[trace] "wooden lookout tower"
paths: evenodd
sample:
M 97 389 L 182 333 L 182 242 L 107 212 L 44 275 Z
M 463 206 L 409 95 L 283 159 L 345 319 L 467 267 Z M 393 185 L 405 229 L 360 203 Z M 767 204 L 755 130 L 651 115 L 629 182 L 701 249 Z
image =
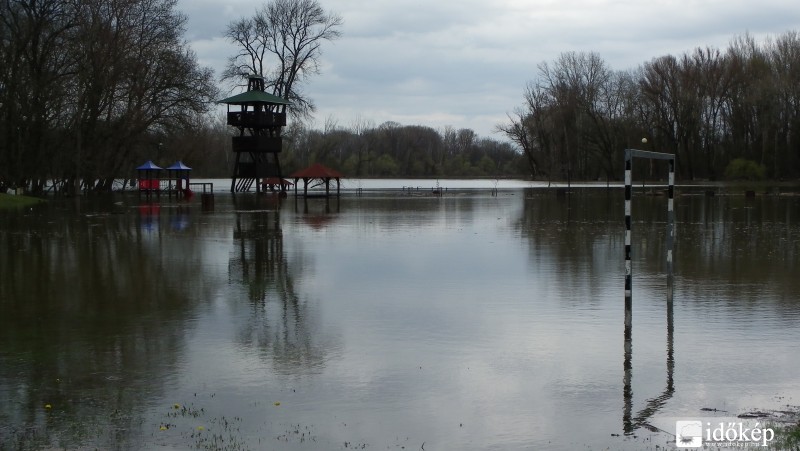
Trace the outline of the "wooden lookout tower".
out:
M 247 192 L 255 184 L 257 193 L 263 189 L 259 182 L 263 178 L 276 177 L 283 178 L 279 158 L 282 147 L 281 129 L 286 125 L 286 107 L 290 103 L 283 98 L 264 92 L 264 79 L 259 76 L 249 76 L 248 91 L 219 101 L 228 105 L 227 124 L 236 127 L 240 133 L 232 138 L 232 150 L 235 154 L 235 164 L 232 175 L 231 192 Z M 239 111 L 231 111 L 231 105 L 239 105 Z

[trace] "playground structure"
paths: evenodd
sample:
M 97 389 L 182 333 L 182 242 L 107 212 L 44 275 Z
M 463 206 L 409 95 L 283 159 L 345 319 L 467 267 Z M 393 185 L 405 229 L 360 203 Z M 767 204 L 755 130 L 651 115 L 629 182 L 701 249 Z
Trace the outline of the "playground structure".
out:
M 137 172 L 137 183 L 139 193 L 149 196 L 154 194 L 158 196 L 164 193 L 170 196 L 174 195 L 177 197 L 190 197 L 194 195 L 190 187 L 190 180 L 191 168 L 187 166 L 182 162 L 178 161 L 166 168 L 162 168 L 154 163 L 150 159 L 142 165 L 136 168 Z M 162 176 L 166 170 L 166 177 Z
M 138 193 L 147 197 L 155 196 L 160 197 L 162 193 L 178 198 L 191 199 L 194 195 L 195 189 L 201 193 L 201 202 L 204 209 L 213 209 L 214 202 L 213 195 L 213 184 L 208 182 L 200 183 L 194 183 L 190 182 L 191 169 L 181 161 L 177 161 L 167 168 L 162 168 L 149 160 L 136 168 Z

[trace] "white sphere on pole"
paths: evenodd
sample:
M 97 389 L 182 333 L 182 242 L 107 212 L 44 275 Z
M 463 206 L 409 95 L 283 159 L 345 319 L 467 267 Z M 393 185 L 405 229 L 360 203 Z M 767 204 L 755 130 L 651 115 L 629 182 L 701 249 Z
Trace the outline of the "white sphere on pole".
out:
M 646 144 L 648 140 L 646 139 L 648 138 L 642 138 L 641 142 L 644 144 Z

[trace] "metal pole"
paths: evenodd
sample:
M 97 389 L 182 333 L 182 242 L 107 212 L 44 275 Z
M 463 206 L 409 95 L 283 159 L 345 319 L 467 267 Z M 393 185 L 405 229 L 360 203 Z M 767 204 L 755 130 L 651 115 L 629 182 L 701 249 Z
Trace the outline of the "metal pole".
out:
M 626 310 L 630 308 L 632 292 L 631 242 L 631 225 L 632 169 L 632 158 L 637 157 L 652 159 L 668 160 L 669 166 L 669 187 L 668 220 L 667 257 L 668 283 L 671 283 L 671 279 L 673 260 L 672 252 L 674 237 L 674 173 L 675 155 L 671 154 L 631 149 L 626 149 L 624 154 L 625 158 L 625 220 L 626 224 L 625 245 L 625 255 L 626 275 L 625 286 Z
M 675 159 L 673 158 L 668 161 L 669 166 L 668 193 L 667 242 L 667 286 L 668 300 L 671 304 L 673 297 L 673 264 L 674 260 L 673 253 L 675 230 L 674 217 L 675 219 L 674 205 Z
M 674 178 L 675 156 L 671 154 L 661 153 L 631 149 L 626 149 L 624 154 L 625 160 L 625 278 L 625 313 L 624 346 L 623 411 L 623 428 L 626 435 L 632 434 L 641 422 L 652 414 L 654 410 L 674 393 L 674 355 L 673 284 L 673 250 L 675 230 L 674 221 Z M 668 159 L 669 168 L 667 239 L 667 280 L 668 286 L 667 301 L 667 388 L 662 395 L 650 401 L 647 408 L 634 419 L 632 413 L 633 398 L 632 387 L 632 293 L 631 230 L 632 222 L 631 218 L 632 180 L 632 157 L 639 157 L 651 159 Z
M 625 291 L 624 336 L 624 375 L 623 398 L 624 403 L 623 416 L 623 427 L 626 435 L 633 433 L 632 412 L 632 289 L 631 239 L 631 208 L 632 186 L 632 152 L 626 149 L 625 154 L 625 251 Z
M 624 358 L 623 395 L 623 430 L 626 436 L 633 433 L 635 428 L 634 426 L 632 413 L 633 403 L 632 378 L 632 327 L 626 322 L 624 340 Z M 628 310 L 626 314 L 626 318 L 630 311 Z
M 632 295 L 632 274 L 631 251 L 631 219 L 632 175 L 632 154 L 630 150 L 626 150 L 625 155 L 625 229 L 625 298 L 626 326 L 629 319 L 627 313 L 631 311 L 632 305 L 631 299 Z

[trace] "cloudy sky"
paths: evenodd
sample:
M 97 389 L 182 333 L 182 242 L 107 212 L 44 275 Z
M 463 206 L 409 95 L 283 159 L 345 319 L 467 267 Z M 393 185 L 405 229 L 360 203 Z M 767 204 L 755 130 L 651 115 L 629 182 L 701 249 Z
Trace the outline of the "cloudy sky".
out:
M 614 70 L 630 69 L 661 55 L 679 55 L 701 45 L 725 49 L 731 38 L 749 33 L 760 41 L 790 31 L 800 31 L 800 0 L 358 0 L 319 0 L 324 9 L 343 17 L 342 38 L 323 45 L 322 73 L 311 80 L 304 90 L 317 104 L 314 126 L 319 127 L 328 119 L 334 119 L 339 126 L 348 127 L 361 120 L 377 126 L 388 120 L 407 125 L 423 124 L 442 130 L 445 126 L 474 129 L 481 136 L 503 139 L 492 130 L 520 105 L 525 84 L 537 77 L 537 64 L 554 61 L 560 53 L 571 51 L 597 52 Z M 188 16 L 187 37 L 202 64 L 213 68 L 219 76 L 226 58 L 235 51 L 221 36 L 228 22 L 252 15 L 266 0 L 179 0 L 178 8 Z

